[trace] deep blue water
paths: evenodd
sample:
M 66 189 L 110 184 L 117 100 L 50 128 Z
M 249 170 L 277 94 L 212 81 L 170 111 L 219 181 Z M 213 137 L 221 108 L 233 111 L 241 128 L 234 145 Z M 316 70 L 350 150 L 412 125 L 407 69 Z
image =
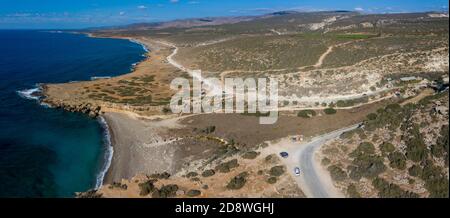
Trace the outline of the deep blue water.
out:
M 60 110 L 43 107 L 36 101 L 23 98 L 16 91 L 34 88 L 37 83 L 55 83 L 84 80 L 88 80 L 93 76 L 113 76 L 129 72 L 132 64 L 141 61 L 145 50 L 139 45 L 126 40 L 90 38 L 83 35 L 63 33 L 54 33 L 42 31 L 14 31 L 0 30 L 0 197 L 73 197 L 75 192 L 85 191 L 95 187 L 98 175 L 104 165 L 104 159 L 106 148 L 104 130 L 97 120 L 91 119 L 84 115 L 71 113 Z

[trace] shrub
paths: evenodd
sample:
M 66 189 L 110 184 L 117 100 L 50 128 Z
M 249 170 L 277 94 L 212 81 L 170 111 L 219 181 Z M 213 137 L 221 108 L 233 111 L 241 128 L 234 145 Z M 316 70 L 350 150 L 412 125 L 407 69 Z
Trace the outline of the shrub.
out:
M 202 131 L 203 133 L 208 134 L 215 132 L 216 128 L 215 126 L 209 126 L 207 127 L 203 130 Z
M 417 198 L 420 196 L 417 194 L 412 192 L 406 191 L 401 189 L 398 185 L 390 183 L 383 179 L 377 177 L 372 181 L 372 185 L 379 191 L 378 196 L 382 198 Z
M 244 186 L 246 182 L 246 178 L 248 175 L 248 173 L 246 172 L 242 172 L 244 173 L 241 173 L 230 180 L 226 187 L 229 189 L 231 189 L 235 190 L 240 189 Z
M 158 179 L 166 179 L 170 178 L 171 175 L 169 173 L 165 172 L 163 173 L 158 173 L 150 175 L 151 178 Z
M 412 165 L 408 170 L 409 175 L 415 177 L 420 176 L 422 169 L 420 166 L 416 165 Z
M 347 193 L 350 198 L 361 198 L 361 196 L 356 187 L 354 184 L 350 184 L 347 188 Z
M 355 150 L 350 153 L 350 156 L 353 157 L 358 157 L 358 156 L 374 154 L 375 152 L 375 148 L 373 144 L 369 142 L 362 142 Z
M 331 163 L 330 159 L 329 159 L 325 157 L 324 157 L 321 162 L 321 164 L 325 166 L 330 164 Z
M 431 152 L 433 156 L 437 157 L 448 156 L 449 148 L 449 127 L 448 125 L 444 125 L 441 129 L 440 134 L 436 142 L 436 144 L 431 147 Z M 448 166 L 448 161 L 447 164 Z
M 110 189 L 117 188 L 125 190 L 129 187 L 125 184 L 123 184 L 119 182 L 113 182 L 109 187 Z
M 149 180 L 143 183 L 141 183 L 138 185 L 140 189 L 140 194 L 141 196 L 145 196 L 149 194 L 150 193 L 154 192 L 156 189 L 154 185 L 155 180 Z
M 220 172 L 223 173 L 227 173 L 231 171 L 231 169 L 235 168 L 239 166 L 237 159 L 233 159 L 231 160 L 220 164 L 215 167 L 215 170 Z
M 350 178 L 355 179 L 353 180 L 358 180 L 362 177 L 371 178 L 375 177 L 381 173 L 385 171 L 386 168 L 383 162 L 383 158 L 375 154 L 375 149 L 372 143 L 367 142 L 363 142 L 352 152 L 350 153 L 350 157 L 354 158 L 352 162 L 353 165 L 349 166 L 348 170 L 350 171 Z
M 177 185 L 175 184 L 168 184 L 170 185 L 165 185 L 160 188 L 159 190 L 155 190 L 152 195 L 153 198 L 164 198 L 175 197 L 178 190 L 179 189 Z
M 241 156 L 245 159 L 254 159 L 261 153 L 253 151 L 250 151 L 245 153 Z
M 205 170 L 202 174 L 203 177 L 209 177 L 215 175 L 215 171 L 212 169 L 208 169 L 210 170 Z
M 396 168 L 402 170 L 406 168 L 406 157 L 401 153 L 397 151 L 396 152 L 390 153 L 388 157 L 389 161 L 390 161 L 390 165 L 391 167 Z
M 418 162 L 426 159 L 428 154 L 428 150 L 424 141 L 422 135 L 419 131 L 418 125 L 414 125 L 412 129 L 410 130 L 408 135 L 412 136 L 407 140 L 406 145 L 406 154 L 407 158 L 415 162 Z
M 267 182 L 270 184 L 275 184 L 277 181 L 277 177 L 271 177 L 269 178 L 268 178 Z
M 328 167 L 328 171 L 329 171 L 331 176 L 333 180 L 337 181 L 341 181 L 347 178 L 347 173 L 338 166 L 337 165 L 333 165 Z
M 302 110 L 298 112 L 297 116 L 299 117 L 308 118 L 312 117 L 316 115 L 316 112 L 313 110 Z
M 449 196 L 449 181 L 448 176 L 446 176 L 441 167 L 436 166 L 435 167 L 431 161 L 427 161 L 424 166 L 421 173 L 420 178 L 425 181 L 425 187 L 430 193 L 430 197 L 435 198 L 448 198 Z
M 187 178 L 196 177 L 198 176 L 198 173 L 194 172 L 190 172 L 187 174 L 186 175 Z
M 273 176 L 277 177 L 282 175 L 285 171 L 284 166 L 275 166 L 271 168 L 270 171 L 270 175 Z
M 337 111 L 335 109 L 331 108 L 326 108 L 325 110 L 324 108 L 324 113 L 328 115 L 336 114 Z
M 379 147 L 381 152 L 382 152 L 383 155 L 386 155 L 394 151 L 395 149 L 394 145 L 388 142 L 383 142 Z
M 371 120 L 375 120 L 377 118 L 377 114 L 375 113 L 371 113 L 367 115 L 367 119 Z
M 202 191 L 198 190 L 192 189 L 194 190 L 190 190 L 185 194 L 190 197 L 195 197 L 201 195 L 201 192 Z

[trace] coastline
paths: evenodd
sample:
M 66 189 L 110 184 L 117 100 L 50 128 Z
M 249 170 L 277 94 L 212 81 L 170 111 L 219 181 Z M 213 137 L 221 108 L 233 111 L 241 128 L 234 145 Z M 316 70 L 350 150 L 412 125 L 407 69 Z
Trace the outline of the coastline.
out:
M 127 170 L 116 170 L 119 169 L 126 169 L 127 164 L 117 164 L 117 161 L 114 161 L 116 144 L 117 140 L 115 132 L 117 132 L 117 128 L 114 128 L 111 123 L 111 119 L 110 119 L 98 110 L 94 117 L 89 114 L 92 118 L 96 118 L 99 124 L 102 128 L 103 144 L 101 145 L 104 152 L 101 158 L 101 165 L 96 175 L 94 175 L 95 179 L 95 186 L 92 188 L 98 190 L 102 185 L 111 183 L 119 176 L 115 176 Z M 85 105 L 78 108 L 73 108 L 69 105 L 60 105 L 50 102 L 42 101 L 46 96 L 45 92 L 46 90 L 46 84 L 40 83 L 33 88 L 22 90 L 18 90 L 17 94 L 23 98 L 37 101 L 42 106 L 50 108 L 61 108 L 73 112 L 83 112 Z M 97 36 L 91 33 L 75 32 L 64 32 L 70 34 L 80 34 L 92 38 L 105 38 L 125 40 L 142 46 L 144 52 L 143 57 L 147 57 L 150 50 L 146 44 L 137 39 L 126 37 L 119 37 L 109 36 L 107 37 Z M 143 58 L 142 60 L 131 64 L 129 72 L 117 76 L 120 76 L 133 73 L 135 69 L 140 63 L 145 62 L 148 58 Z M 126 149 L 117 149 L 119 153 L 124 154 Z
M 97 176 L 96 184 L 95 189 L 98 189 L 104 184 L 105 178 L 111 166 L 112 159 L 114 155 L 114 150 L 112 142 L 113 137 L 112 136 L 112 130 L 109 126 L 106 120 L 103 116 L 99 116 L 98 118 L 98 122 L 99 122 L 103 129 L 103 137 L 105 141 L 104 144 L 105 149 L 102 166 L 100 171 Z

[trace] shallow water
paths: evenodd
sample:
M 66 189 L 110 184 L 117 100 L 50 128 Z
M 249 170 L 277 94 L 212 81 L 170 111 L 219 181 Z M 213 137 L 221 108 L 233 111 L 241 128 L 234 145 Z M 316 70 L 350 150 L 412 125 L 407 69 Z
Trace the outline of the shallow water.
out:
M 35 87 L 37 83 L 53 83 L 86 80 L 96 76 L 113 76 L 129 72 L 132 64 L 141 61 L 145 52 L 141 45 L 125 40 L 90 38 L 83 35 L 63 33 L 53 33 L 41 31 L 0 31 L 0 182 L 0 197 L 73 197 L 75 192 L 85 191 L 96 186 L 99 174 L 105 163 L 106 142 L 104 129 L 97 120 L 88 118 L 87 116 L 44 107 L 35 100 L 26 99 L 26 91 Z

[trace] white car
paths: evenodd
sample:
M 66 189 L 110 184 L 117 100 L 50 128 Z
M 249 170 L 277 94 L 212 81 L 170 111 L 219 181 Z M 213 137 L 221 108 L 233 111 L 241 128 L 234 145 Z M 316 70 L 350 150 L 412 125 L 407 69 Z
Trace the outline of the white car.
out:
M 299 167 L 295 167 L 294 170 L 295 175 L 298 176 L 300 175 L 300 168 Z

